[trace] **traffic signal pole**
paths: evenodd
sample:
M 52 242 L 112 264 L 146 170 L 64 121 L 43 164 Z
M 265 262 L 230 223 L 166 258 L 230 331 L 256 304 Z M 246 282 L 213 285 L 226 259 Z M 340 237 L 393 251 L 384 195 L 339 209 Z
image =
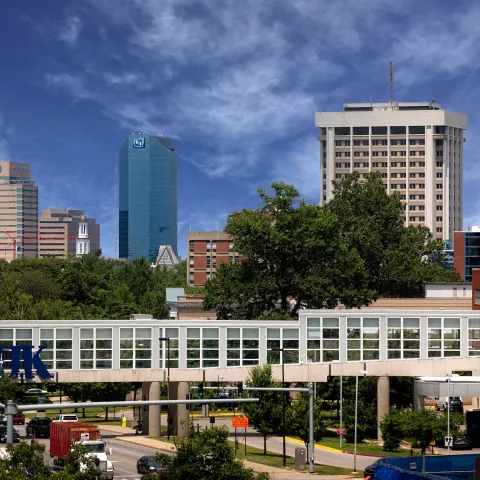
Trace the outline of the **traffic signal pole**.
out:
M 265 387 L 243 387 L 243 383 L 241 391 L 260 391 L 295 392 L 303 392 L 309 394 L 309 466 L 309 473 L 315 473 L 315 454 L 314 431 L 314 391 L 313 384 L 309 383 L 309 388 L 271 387 L 273 388 Z M 225 389 L 232 390 L 237 390 L 239 387 L 225 387 Z M 202 387 L 205 389 L 215 389 L 218 387 Z M 191 387 L 194 389 L 199 387 Z
M 55 410 L 60 407 L 73 409 L 74 408 L 116 407 L 138 406 L 159 405 L 182 405 L 205 404 L 216 403 L 220 404 L 239 403 L 254 403 L 260 400 L 257 398 L 249 398 L 247 399 L 218 399 L 196 400 L 151 400 L 129 401 L 97 402 L 92 402 L 44 404 L 40 405 L 42 410 Z M 14 430 L 13 423 L 13 418 L 16 413 L 32 410 L 38 410 L 39 404 L 25 405 L 18 405 L 12 400 L 8 400 L 5 405 L 0 404 L 0 408 L 4 408 L 7 419 L 7 443 L 13 443 L 13 434 Z

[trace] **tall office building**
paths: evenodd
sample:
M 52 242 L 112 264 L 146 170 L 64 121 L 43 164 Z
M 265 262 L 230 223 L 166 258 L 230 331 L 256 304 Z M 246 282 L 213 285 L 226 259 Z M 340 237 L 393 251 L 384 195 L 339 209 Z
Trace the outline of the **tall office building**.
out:
M 467 127 L 467 115 L 444 110 L 433 100 L 425 103 L 405 103 L 393 102 L 385 104 L 366 103 L 362 104 L 353 103 L 345 104 L 343 112 L 323 112 L 315 114 L 315 122 L 320 131 L 320 158 L 321 204 L 328 202 L 333 196 L 332 181 L 339 181 L 355 170 L 362 176 L 371 171 L 380 171 L 388 192 L 398 191 L 406 207 L 404 218 L 406 225 L 427 225 L 437 238 L 454 241 L 454 230 L 462 230 L 463 216 L 463 155 L 464 131 Z
M 92 218 L 85 219 L 83 210 L 63 209 L 50 209 L 42 211 L 39 221 L 38 235 L 39 239 L 38 244 L 38 257 L 52 256 L 59 257 L 65 257 L 69 255 L 77 255 L 77 246 L 78 242 L 84 235 L 80 230 L 80 220 L 86 219 L 89 245 L 89 251 L 93 251 L 100 248 L 100 225 L 96 223 L 96 219 Z
M 119 254 L 120 258 L 134 259 L 142 257 L 152 260 L 156 258 L 160 245 L 170 245 L 177 253 L 177 154 L 171 140 L 166 137 L 147 135 L 132 135 L 128 136 L 120 151 L 119 160 Z
M 17 162 L 0 161 L 0 257 L 9 261 L 15 258 L 33 258 L 37 257 L 38 187 L 31 179 L 31 171 L 30 164 Z

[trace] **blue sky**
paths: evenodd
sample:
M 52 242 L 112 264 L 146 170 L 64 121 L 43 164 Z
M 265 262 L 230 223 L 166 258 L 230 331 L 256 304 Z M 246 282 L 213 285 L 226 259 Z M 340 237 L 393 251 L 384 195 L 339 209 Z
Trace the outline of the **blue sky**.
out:
M 314 111 L 338 111 L 346 101 L 388 101 L 388 62 L 395 59 L 397 92 L 402 91 L 404 101 L 427 101 L 434 97 L 445 108 L 469 114 L 465 160 L 465 226 L 480 224 L 480 170 L 477 160 L 479 112 L 480 3 L 466 0 L 295 0 L 81 0 L 3 0 L 0 9 L 0 151 L 6 159 L 31 162 L 33 175 L 39 186 L 40 208 L 84 208 L 87 216 L 96 217 L 102 226 L 102 249 L 107 256 L 114 256 L 114 233 L 117 227 L 115 165 L 119 148 L 129 132 L 146 131 L 171 136 L 179 153 L 179 253 L 184 257 L 186 231 L 222 229 L 229 211 L 259 205 L 255 189 L 279 179 L 295 184 L 307 201 L 319 201 L 319 151 L 314 124 Z

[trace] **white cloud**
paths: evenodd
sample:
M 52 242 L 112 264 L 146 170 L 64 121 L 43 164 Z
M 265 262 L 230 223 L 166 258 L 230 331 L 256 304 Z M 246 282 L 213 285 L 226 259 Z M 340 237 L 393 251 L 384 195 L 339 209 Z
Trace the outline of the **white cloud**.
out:
M 105 81 L 109 84 L 114 86 L 125 85 L 136 85 L 140 82 L 142 77 L 140 75 L 130 72 L 125 72 L 120 74 L 108 73 L 104 74 Z
M 388 54 L 399 64 L 398 76 L 400 83 L 405 86 L 411 86 L 420 82 L 425 83 L 429 82 L 441 73 L 453 77 L 460 74 L 463 78 L 468 72 L 476 69 L 480 55 L 480 32 L 477 27 L 480 20 L 480 6 L 471 3 L 471 8 L 456 8 L 453 13 L 444 15 L 435 8 L 423 14 L 423 20 L 412 23 L 404 30 L 397 29 L 393 32 L 393 46 Z
M 49 86 L 65 90 L 73 96 L 77 100 L 93 99 L 95 95 L 92 91 L 86 88 L 83 78 L 79 76 L 75 76 L 68 73 L 63 73 L 59 74 L 46 74 L 46 81 Z
M 320 154 L 318 142 L 313 134 L 312 135 L 293 142 L 282 155 L 278 157 L 278 161 L 274 164 L 272 173 L 269 182 L 280 181 L 294 185 L 299 191 L 301 197 L 312 203 L 318 203 L 320 199 Z
M 63 41 L 69 44 L 75 44 L 81 32 L 83 25 L 83 23 L 80 18 L 76 16 L 73 16 L 68 18 L 66 23 L 60 33 L 59 38 Z

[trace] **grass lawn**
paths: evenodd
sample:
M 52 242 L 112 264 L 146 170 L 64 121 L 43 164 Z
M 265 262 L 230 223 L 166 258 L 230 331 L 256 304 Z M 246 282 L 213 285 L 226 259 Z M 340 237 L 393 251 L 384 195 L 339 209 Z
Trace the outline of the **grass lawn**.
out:
M 244 445 L 240 444 L 236 454 L 237 458 L 248 461 L 273 467 L 283 468 L 283 459 L 282 454 L 271 452 L 267 450 L 267 455 L 262 454 L 264 450 L 249 446 L 247 442 L 247 455 L 244 454 Z M 351 469 L 322 465 L 316 465 L 314 473 L 322 475 L 351 475 L 352 471 Z M 287 468 L 295 469 L 295 458 L 287 456 L 286 461 Z M 231 440 L 230 443 L 235 444 Z
M 398 457 L 410 456 L 410 451 L 406 449 L 400 449 L 396 451 L 391 452 L 382 450 L 382 447 L 375 445 L 369 445 L 361 443 L 357 443 L 357 453 L 362 454 L 367 454 L 379 456 Z M 339 438 L 325 437 L 317 444 L 333 448 L 340 449 L 339 442 Z M 343 443 L 342 450 L 349 452 L 354 452 L 354 444 Z M 420 453 L 414 451 L 414 456 L 420 456 Z

